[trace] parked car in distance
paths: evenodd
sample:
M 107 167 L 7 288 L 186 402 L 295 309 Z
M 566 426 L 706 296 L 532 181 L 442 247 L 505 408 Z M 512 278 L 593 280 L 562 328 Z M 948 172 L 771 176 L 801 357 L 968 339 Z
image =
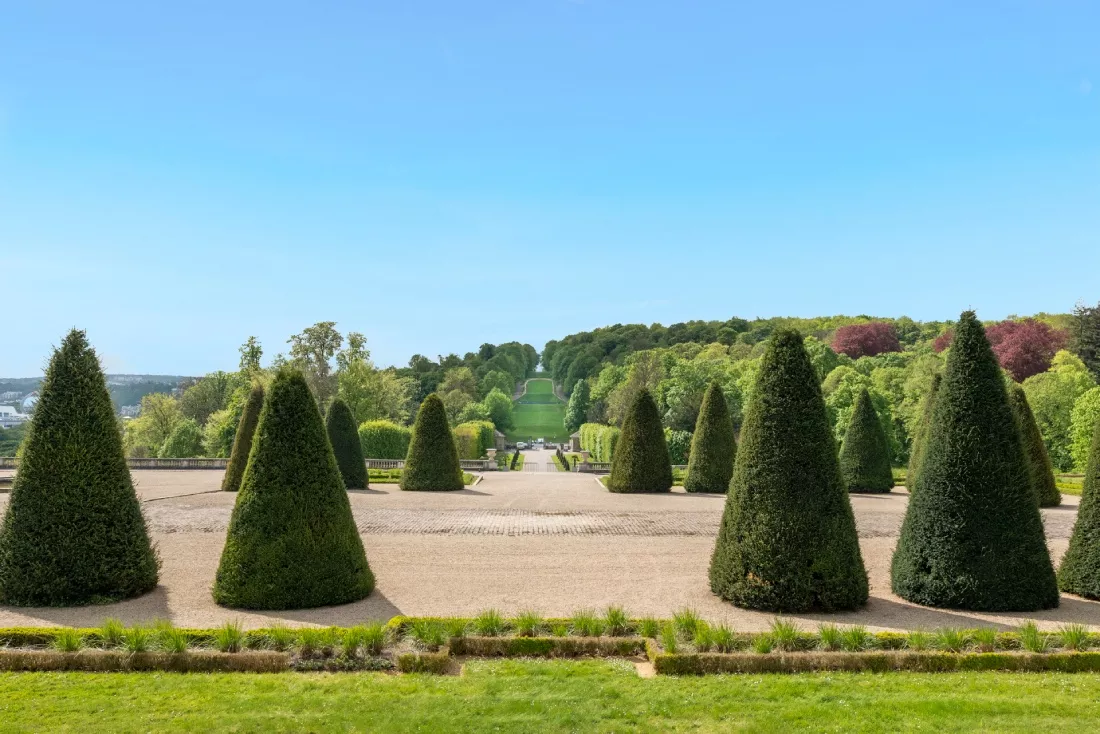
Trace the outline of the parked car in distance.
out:
M 528 448 L 527 442 L 523 442 L 521 441 L 516 443 L 516 448 L 520 450 L 524 450 Z

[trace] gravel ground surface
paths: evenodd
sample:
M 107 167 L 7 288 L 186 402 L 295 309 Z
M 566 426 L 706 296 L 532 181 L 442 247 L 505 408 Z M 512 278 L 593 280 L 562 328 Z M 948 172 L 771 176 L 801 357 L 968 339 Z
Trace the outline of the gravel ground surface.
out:
M 348 624 L 400 614 L 425 615 L 473 614 L 491 606 L 509 613 L 532 607 L 548 615 L 567 615 L 577 609 L 622 604 L 633 614 L 667 616 L 685 606 L 695 607 L 704 617 L 746 630 L 766 628 L 774 616 L 737 609 L 711 595 L 705 575 L 725 497 L 676 493 L 655 496 L 610 494 L 588 476 L 560 473 L 490 473 L 474 488 L 452 493 L 404 493 L 391 484 L 351 493 L 351 503 L 379 586 L 369 599 L 354 604 L 317 610 L 255 614 L 215 606 L 209 594 L 235 496 L 218 491 L 221 471 L 135 472 L 136 485 L 163 562 L 160 587 L 142 598 L 108 606 L 54 609 L 0 607 L 0 626 L 59 624 L 95 625 L 111 615 L 129 623 L 165 618 L 183 626 L 213 626 L 234 618 L 250 628 L 282 621 L 288 624 Z M 889 594 L 889 563 L 907 501 L 903 491 L 884 496 L 852 496 L 873 598 L 863 611 L 836 615 L 795 615 L 809 628 L 819 620 L 862 624 L 874 629 L 903 629 L 986 624 L 1015 625 L 1028 618 L 1050 628 L 1074 621 L 1100 628 L 1100 604 L 1066 596 L 1059 610 L 1022 615 L 986 615 L 915 607 Z M 1060 560 L 1075 518 L 1077 498 L 1067 497 L 1067 504 L 1043 513 L 1052 556 Z M 0 510 L 6 507 L 7 495 L 0 495 Z

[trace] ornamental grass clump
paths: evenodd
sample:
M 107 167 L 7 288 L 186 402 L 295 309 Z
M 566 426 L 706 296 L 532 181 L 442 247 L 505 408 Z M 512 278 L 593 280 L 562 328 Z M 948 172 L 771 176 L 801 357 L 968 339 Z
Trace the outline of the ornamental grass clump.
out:
M 729 493 L 709 571 L 712 592 L 740 607 L 781 612 L 833 611 L 858 608 L 868 601 L 868 581 L 860 551 L 853 512 L 840 474 L 834 437 L 816 372 L 804 348 L 801 335 L 792 330 L 779 330 L 770 337 L 746 413 Z
M 473 619 L 473 628 L 478 635 L 491 637 L 500 636 L 506 631 L 506 624 L 504 618 L 498 610 L 492 608 L 481 612 Z
M 247 469 L 233 511 L 213 590 L 216 603 L 233 608 L 278 610 L 308 608 L 352 602 L 368 596 L 375 585 L 351 511 L 348 497 L 317 407 L 301 371 L 284 369 L 276 376 L 267 391 Z
M 1032 490 L 1039 507 L 1054 507 L 1061 504 L 1061 495 L 1057 488 L 1052 465 L 1040 432 L 1024 391 L 1020 385 L 1013 383 L 1009 389 L 1010 400 L 1020 433 L 1027 462 Z
M 240 418 L 221 487 L 223 491 L 239 491 L 251 449 L 256 427 L 258 423 L 264 400 L 264 387 L 258 382 L 252 387 Z
M 1090 636 L 1086 626 L 1079 624 L 1068 624 L 1062 626 L 1058 631 L 1061 647 L 1067 650 L 1078 652 L 1083 651 L 1088 649 L 1090 645 Z
M 360 643 L 364 654 L 371 656 L 377 656 L 381 654 L 384 648 L 386 640 L 386 629 L 384 625 L 380 623 L 371 623 L 363 627 L 360 639 Z
M 61 628 L 56 634 L 51 642 L 51 647 L 59 652 L 68 653 L 76 652 L 84 647 L 84 641 L 83 637 L 77 630 L 70 628 Z
M 697 652 L 709 652 L 713 646 L 713 637 L 711 627 L 705 622 L 700 622 L 695 628 L 692 638 L 692 644 Z
M 871 635 L 867 631 L 865 627 L 861 625 L 854 625 L 843 630 L 840 635 L 840 640 L 842 649 L 849 652 L 858 652 L 867 649 L 870 645 L 872 641 Z
M 151 647 L 153 640 L 153 632 L 148 628 L 140 625 L 136 625 L 123 630 L 121 643 L 124 650 L 132 654 L 148 652 Z
M 119 619 L 109 618 L 104 621 L 99 630 L 99 636 L 103 646 L 107 648 L 116 647 L 121 645 L 125 627 Z
M 339 397 L 332 401 L 327 412 L 325 424 L 326 430 L 338 467 L 347 489 L 366 489 L 368 485 L 368 476 L 361 444 L 354 418 L 348 405 Z
M 1100 420 L 1094 429 L 1080 504 L 1070 542 L 1058 572 L 1058 580 L 1061 590 L 1091 599 L 1100 599 Z
M 526 610 L 519 613 L 512 621 L 512 626 L 517 636 L 526 637 L 533 637 L 538 635 L 541 630 L 544 620 L 541 614 L 532 610 Z
M 233 621 L 228 621 L 218 628 L 214 630 L 214 637 L 215 647 L 219 652 L 234 653 L 240 651 L 242 644 L 244 635 L 239 622 Z
M 630 633 L 632 628 L 629 621 L 629 617 L 623 608 L 618 606 L 609 606 L 605 613 L 604 620 L 606 627 L 606 633 L 610 636 L 624 636 Z
M 906 644 L 907 648 L 914 651 L 923 651 L 929 648 L 932 644 L 932 638 L 925 630 L 911 630 L 907 635 Z
M 573 636 L 590 637 L 598 637 L 603 633 L 604 627 L 604 622 L 593 610 L 587 609 L 582 609 L 574 612 L 571 621 L 571 628 Z
M 721 624 L 711 629 L 711 641 L 716 652 L 723 653 L 730 653 L 734 651 L 736 647 L 736 639 L 733 630 L 725 624 Z
M 72 606 L 112 602 L 139 596 L 156 587 L 160 563 L 153 549 L 123 451 L 121 436 L 99 360 L 82 331 L 73 329 L 51 357 L 24 444 L 24 450 L 0 531 L 0 604 L 19 606 Z
M 979 651 L 985 653 L 992 652 L 996 647 L 997 633 L 995 629 L 988 627 L 979 627 L 971 631 L 971 639 L 973 643 Z
M 863 389 L 857 398 L 839 455 L 839 465 L 845 486 L 850 493 L 888 493 L 894 485 L 888 441 L 867 389 Z
M 443 625 L 434 620 L 416 620 L 409 627 L 408 634 L 422 650 L 435 652 L 447 642 L 446 631 Z
M 170 625 L 157 630 L 157 645 L 166 652 L 174 654 L 182 654 L 187 652 L 190 646 L 190 639 L 188 634 L 183 630 L 170 626 Z
M 658 635 L 660 630 L 660 623 L 652 617 L 647 616 L 641 619 L 639 623 L 639 635 L 645 638 L 655 639 Z
M 1039 630 L 1034 621 L 1029 621 L 1020 627 L 1019 632 L 1019 637 L 1021 645 L 1026 651 L 1034 653 L 1045 653 L 1049 648 L 1049 639 L 1047 635 Z
M 445 406 L 437 394 L 433 393 L 425 398 L 418 412 L 400 482 L 400 489 L 410 491 L 447 491 L 464 489 L 463 476 L 453 435 L 448 422 Z
M 829 651 L 835 651 L 841 648 L 841 633 L 838 627 L 834 624 L 828 623 L 820 626 L 818 631 L 819 639 L 819 646 L 822 650 Z
M 892 591 L 908 601 L 929 606 L 985 611 L 1034 610 L 1058 606 L 1058 591 L 1019 431 L 1008 397 L 1002 373 L 980 323 L 973 312 L 965 312 L 960 318 L 936 399 L 923 458 L 892 562 Z
M 692 439 L 687 472 L 683 487 L 688 492 L 713 493 L 724 493 L 728 491 L 736 453 L 736 446 L 733 423 L 724 394 L 718 383 L 714 382 L 707 389 L 703 398 Z
M 292 647 L 297 637 L 296 631 L 281 623 L 279 623 L 269 628 L 266 635 L 268 646 L 272 649 L 278 651 L 284 651 Z
M 770 636 L 775 646 L 782 651 L 793 651 L 798 649 L 799 641 L 799 631 L 796 625 L 788 621 L 777 618 L 771 623 Z
M 660 644 L 666 653 L 671 654 L 676 654 L 679 649 L 679 640 L 677 630 L 673 624 L 665 624 L 660 631 Z
M 673 613 L 673 624 L 679 635 L 684 639 L 691 639 L 697 628 L 702 622 L 698 613 L 694 608 L 686 607 Z
M 941 650 L 956 653 L 961 652 L 966 646 L 968 641 L 967 636 L 961 629 L 953 627 L 939 629 L 936 635 L 936 646 Z
M 671 465 L 664 433 L 657 407 L 648 390 L 642 389 L 635 398 L 624 420 L 620 436 L 611 460 L 611 470 L 607 483 L 609 491 L 619 493 L 649 493 L 670 491 L 673 481 Z

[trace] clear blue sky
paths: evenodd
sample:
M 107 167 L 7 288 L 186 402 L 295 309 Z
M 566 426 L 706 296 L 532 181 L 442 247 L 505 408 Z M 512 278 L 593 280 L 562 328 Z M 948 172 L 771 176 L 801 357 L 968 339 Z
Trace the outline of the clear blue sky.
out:
M 0 376 L 32 376 L 69 326 L 85 327 L 112 371 L 195 374 L 236 365 L 236 346 L 254 333 L 271 357 L 293 332 L 322 319 L 366 334 L 377 362 L 402 364 L 415 352 L 433 355 L 516 339 L 541 347 L 547 339 L 610 323 L 858 312 L 943 320 L 973 306 L 983 318 L 1071 308 L 1076 300 L 1100 301 L 1100 6 L 1095 2 L 732 2 L 577 0 L 342 2 L 36 2 L 5 2 L 0 13 L 0 293 L 5 314 L 0 341 Z

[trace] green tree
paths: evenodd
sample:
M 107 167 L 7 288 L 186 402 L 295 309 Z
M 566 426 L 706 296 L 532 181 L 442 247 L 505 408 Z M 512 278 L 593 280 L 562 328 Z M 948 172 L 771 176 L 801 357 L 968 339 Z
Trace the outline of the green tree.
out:
M 579 430 L 580 425 L 586 423 L 590 397 L 590 388 L 586 380 L 579 380 L 575 385 L 567 405 L 564 421 L 566 431 L 571 434 Z
M 1051 463 L 1046 451 L 1043 441 L 1023 389 L 1014 382 L 1009 385 L 1009 398 L 1019 430 L 1028 466 L 1030 481 L 1034 496 L 1039 507 L 1055 507 L 1061 504 L 1061 496 L 1056 485 Z
M 911 495 L 916 485 L 916 480 L 925 452 L 930 424 L 936 398 L 942 379 L 941 374 L 935 374 L 933 378 L 928 392 L 922 404 L 920 422 L 916 424 L 913 429 L 910 451 L 910 458 L 907 469 L 906 485 Z
M 746 412 L 729 492 L 709 572 L 712 591 L 722 598 L 747 608 L 786 612 L 833 611 L 861 607 L 868 599 L 868 581 L 860 551 L 853 512 L 840 474 L 836 446 L 816 372 L 796 331 L 781 329 L 771 335 Z
M 621 434 L 611 460 L 612 465 L 607 487 L 611 492 L 630 493 L 665 492 L 670 491 L 672 484 L 672 474 L 667 445 L 657 408 L 649 391 L 643 388 L 639 390 L 624 421 Z
M 240 354 L 239 367 L 239 371 L 248 377 L 252 377 L 262 369 L 260 365 L 263 353 L 262 347 L 255 336 L 250 336 L 246 342 L 239 349 Z
M 300 334 L 292 335 L 289 340 L 292 364 L 303 372 L 319 405 L 325 405 L 338 388 L 332 370 L 331 361 L 343 343 L 343 337 L 335 329 L 335 322 L 325 321 L 306 328 Z
M 461 423 L 485 421 L 492 421 L 489 410 L 484 403 L 469 402 L 465 405 L 456 417 L 455 421 L 456 425 Z
M 458 389 L 454 389 L 444 394 L 442 398 L 442 402 L 445 408 L 446 416 L 451 423 L 455 423 L 466 407 L 474 402 L 470 395 Z
M 222 606 L 250 609 L 296 609 L 348 603 L 367 597 L 374 587 L 374 578 L 368 565 L 337 463 L 326 435 L 323 420 L 302 372 L 285 368 L 276 375 L 268 390 L 254 438 L 254 444 L 232 515 L 213 590 L 214 600 Z
M 471 369 L 467 367 L 457 367 L 446 372 L 443 381 L 439 387 L 439 392 L 445 395 L 453 391 L 462 392 L 472 400 L 478 400 L 478 383 Z
M 894 485 L 891 466 L 889 445 L 880 420 L 873 405 L 869 391 L 864 388 L 857 398 L 839 455 L 839 464 L 843 480 L 848 492 L 889 492 Z
M 1070 352 L 1062 350 L 1056 354 L 1048 371 L 1027 378 L 1022 384 L 1054 467 L 1060 471 L 1070 471 L 1074 465 L 1071 449 L 1070 426 L 1072 409 L 1077 399 L 1086 392 L 1096 386 L 1096 382 L 1082 361 Z
M 705 393 L 692 439 L 687 475 L 684 482 L 684 491 L 693 492 L 726 493 L 732 477 L 736 450 L 733 424 L 724 393 L 716 381 L 710 385 Z
M 892 589 L 904 599 L 929 606 L 988 611 L 1045 609 L 1058 606 L 1058 590 L 1030 480 L 1027 460 L 1001 370 L 975 313 L 967 311 L 960 318 L 935 402 L 926 447 L 892 563 Z
M 365 457 L 375 459 L 404 459 L 407 455 L 412 433 L 410 428 L 384 420 L 366 421 L 360 425 L 358 431 L 363 451 Z
M 151 393 L 142 397 L 139 417 L 126 423 L 126 445 L 130 455 L 145 456 L 155 456 L 168 437 L 183 418 L 178 401 L 170 395 L 162 393 Z
M 250 455 L 256 429 L 264 402 L 265 392 L 264 387 L 258 381 L 252 388 L 243 409 L 236 432 L 231 453 L 223 479 L 221 487 L 222 491 L 239 491 Z
M 485 398 L 482 403 L 488 411 L 490 421 L 496 426 L 497 430 L 505 431 L 513 426 L 513 404 L 511 398 L 498 388 L 494 388 Z
M 207 375 L 199 379 L 185 390 L 179 400 L 180 411 L 184 417 L 192 419 L 200 426 L 205 425 L 210 415 L 224 408 L 236 386 L 235 376 L 219 371 Z
M 1072 536 L 1058 572 L 1058 582 L 1061 590 L 1091 599 L 1100 599 L 1100 420 L 1094 426 L 1089 458 L 1087 464 L 1082 495 Z
M 1092 441 L 1093 428 L 1100 419 L 1100 387 L 1095 387 L 1083 394 L 1075 401 L 1071 416 L 1070 432 L 1071 438 L 1071 455 L 1073 459 L 1075 469 L 1082 472 L 1086 470 Z
M 341 475 L 347 489 L 366 489 L 368 485 L 368 475 L 355 421 L 350 409 L 343 400 L 337 398 L 332 401 L 326 416 L 326 431 Z
M 440 397 L 433 393 L 425 398 L 418 413 L 400 482 L 401 490 L 434 491 L 460 490 L 464 487 L 463 476 L 453 435 L 448 424 L 446 410 Z
M 516 383 L 515 379 L 507 372 L 500 370 L 490 370 L 482 376 L 478 383 L 479 394 L 483 397 L 488 395 L 495 388 L 499 389 L 507 396 L 514 395 Z
M 113 602 L 145 594 L 157 585 L 159 563 L 151 544 L 127 464 L 107 387 L 96 353 L 89 345 L 84 332 L 73 329 L 50 360 L 0 532 L 0 603 L 18 606 L 70 606 Z
M 158 454 L 159 458 L 190 458 L 202 455 L 202 432 L 197 422 L 189 417 L 178 423 L 159 450 Z
M 1073 350 L 1091 372 L 1094 379 L 1100 381 L 1100 302 L 1095 306 L 1087 306 L 1082 303 L 1078 303 L 1074 310 L 1071 328 Z

